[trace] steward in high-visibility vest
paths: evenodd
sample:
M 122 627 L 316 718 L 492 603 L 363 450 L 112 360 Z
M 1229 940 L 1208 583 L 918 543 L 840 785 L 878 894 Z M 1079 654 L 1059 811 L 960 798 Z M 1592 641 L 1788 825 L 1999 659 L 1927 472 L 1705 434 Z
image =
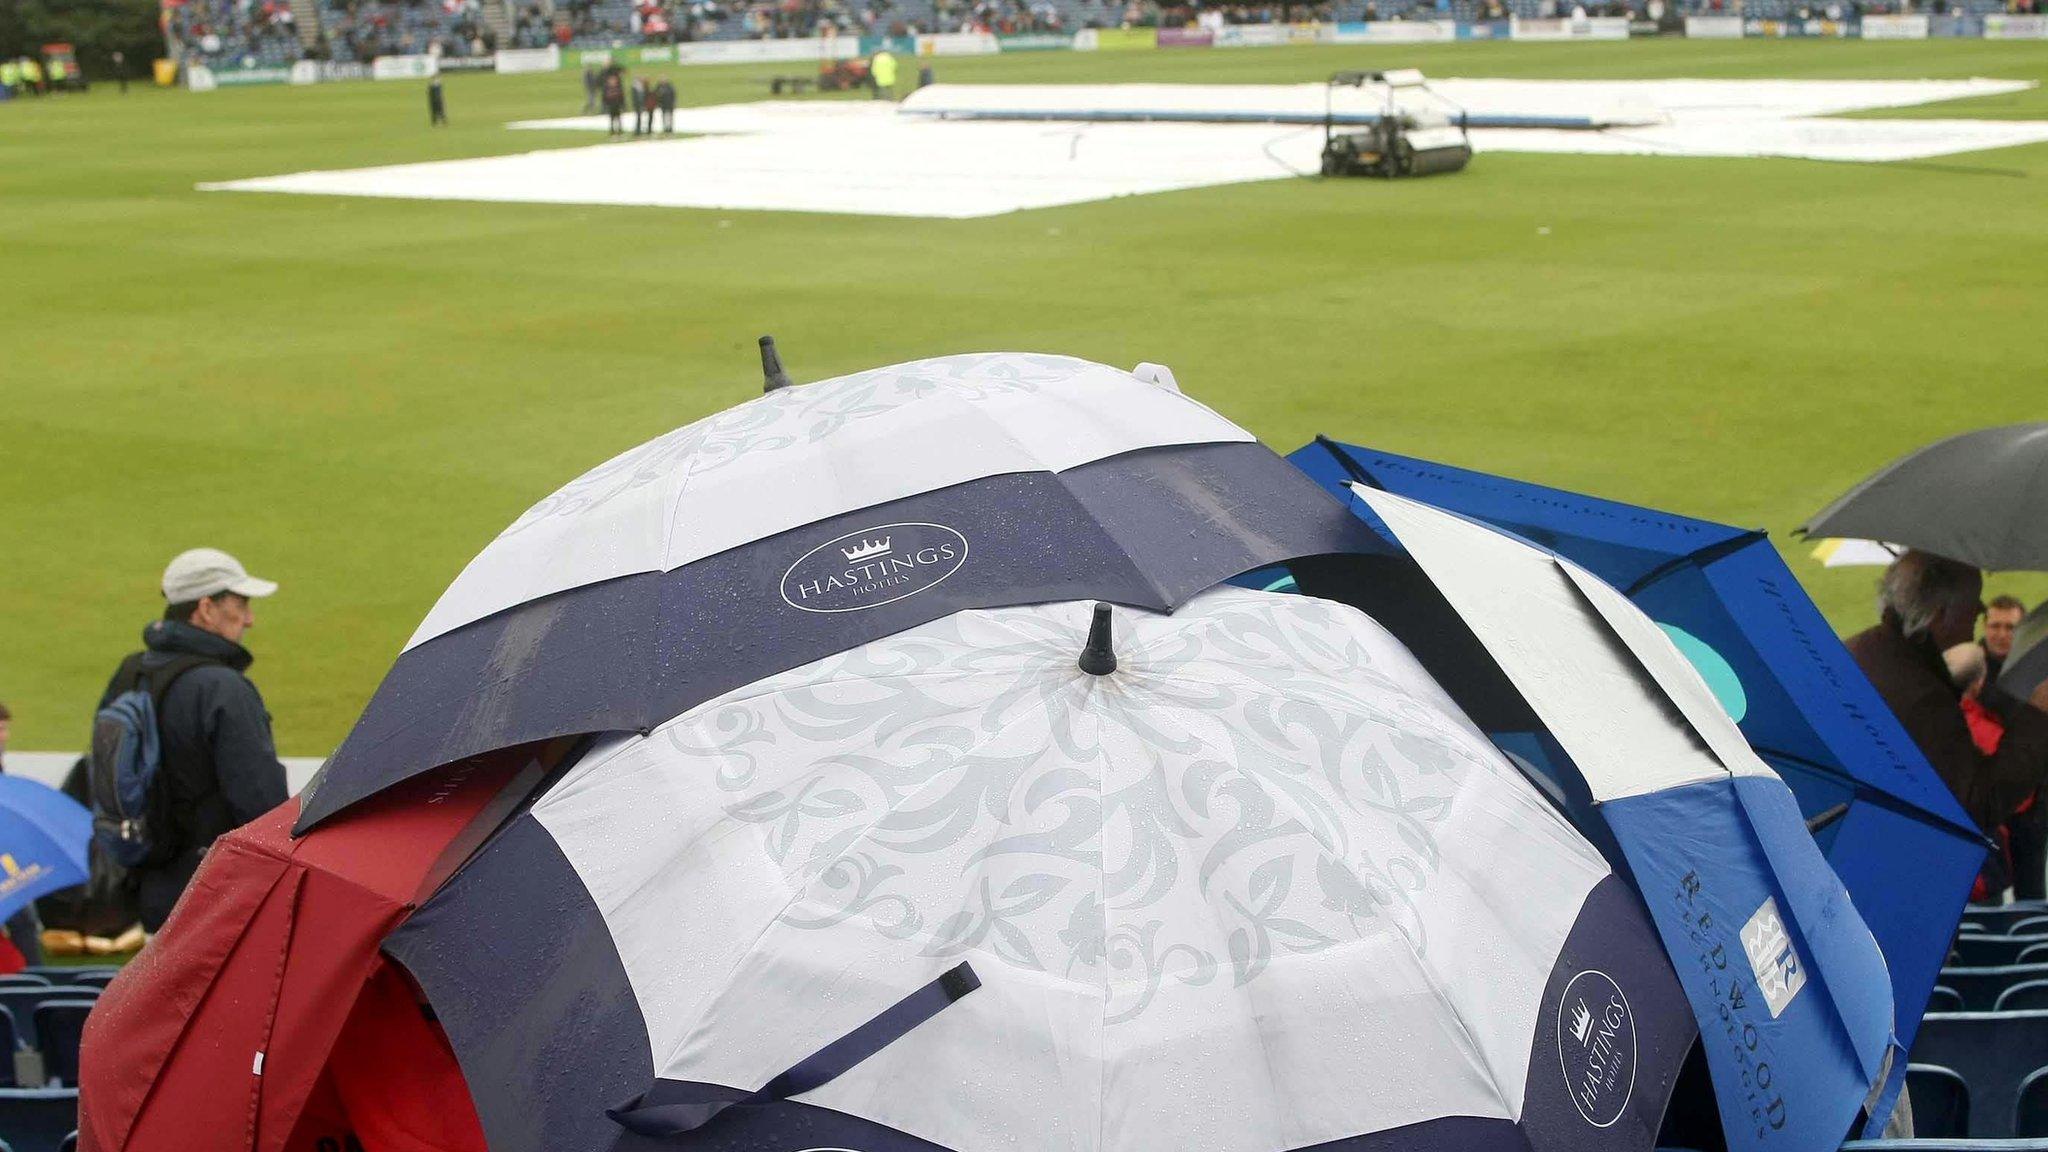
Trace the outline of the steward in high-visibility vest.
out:
M 40 64 L 33 56 L 22 58 L 21 66 L 23 78 L 25 85 L 40 95 L 43 89 L 43 71 Z
M 875 87 L 875 94 L 879 99 L 885 91 L 893 98 L 895 85 L 897 80 L 897 61 L 892 53 L 885 49 L 874 54 L 870 66 L 870 75 Z
M 21 70 L 19 64 L 13 60 L 0 61 L 0 86 L 9 89 L 15 88 L 21 81 Z

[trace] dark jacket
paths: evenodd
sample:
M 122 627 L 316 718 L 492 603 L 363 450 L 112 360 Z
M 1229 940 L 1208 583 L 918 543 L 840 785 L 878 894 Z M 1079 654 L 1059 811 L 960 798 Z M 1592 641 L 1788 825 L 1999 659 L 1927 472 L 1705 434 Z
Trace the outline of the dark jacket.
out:
M 158 620 L 144 630 L 145 651 L 134 658 L 143 668 L 164 666 L 182 655 L 199 655 L 217 661 L 188 670 L 165 692 L 158 714 L 162 742 L 162 767 L 158 782 L 160 823 L 152 830 L 163 862 L 135 869 L 142 924 L 152 933 L 159 928 L 214 839 L 283 803 L 288 797 L 286 775 L 274 749 L 269 715 L 254 684 L 243 675 L 254 657 L 242 646 L 182 622 Z M 102 697 L 101 707 L 132 685 L 125 678 L 126 660 Z
M 1988 831 L 2005 822 L 2024 799 L 2039 789 L 2048 770 L 2048 713 L 1988 690 L 1983 703 L 2005 719 L 2006 733 L 1995 756 L 1979 753 L 1960 708 L 1960 697 L 1931 638 L 1906 638 L 1895 615 L 1888 612 L 1881 624 L 1851 638 L 1846 645 L 1911 737 L 1980 828 Z

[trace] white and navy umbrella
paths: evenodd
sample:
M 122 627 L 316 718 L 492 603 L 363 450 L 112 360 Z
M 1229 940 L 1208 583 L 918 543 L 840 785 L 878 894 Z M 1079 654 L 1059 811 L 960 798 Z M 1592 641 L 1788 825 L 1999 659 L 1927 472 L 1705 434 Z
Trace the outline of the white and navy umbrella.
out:
M 772 392 L 643 444 L 595 468 L 534 506 L 469 564 L 428 614 L 349 735 L 306 795 L 299 831 L 405 778 L 484 752 L 551 738 L 608 731 L 644 731 L 723 691 L 964 608 L 1088 598 L 1165 611 L 1232 574 L 1291 556 L 1384 546 L 1251 434 L 1169 387 L 1075 358 L 997 352 L 923 360 Z
M 306 827 L 395 782 L 480 752 L 577 735 L 580 749 L 386 945 L 423 984 L 456 1047 L 496 1151 L 599 1147 L 894 1149 L 1646 1149 L 1695 1024 L 1702 1027 L 1732 1148 L 1829 1147 L 1900 1079 L 1882 956 L 1805 831 L 1786 786 L 1755 758 L 1670 641 L 1614 591 L 1536 548 L 1413 502 L 1360 491 L 1357 514 L 1255 441 L 1171 388 L 1070 358 L 950 356 L 775 393 L 631 452 L 541 503 L 471 565 L 402 656 L 303 808 Z M 1331 600 L 1207 588 L 1281 562 L 1375 566 Z M 1091 602 L 1120 602 L 1124 642 L 1079 664 Z M 1484 735 L 1504 708 L 1540 741 L 1517 764 Z
M 1696 1028 L 1663 950 L 1632 892 L 1383 627 L 1356 610 L 1325 600 L 1219 588 L 1166 615 L 1123 611 L 1090 646 L 1091 605 L 1073 602 L 960 612 L 717 696 L 652 730 L 597 745 L 386 943 L 422 984 L 456 1047 L 495 1152 L 573 1148 L 952 1150 L 1588 1150 L 1649 1148 Z

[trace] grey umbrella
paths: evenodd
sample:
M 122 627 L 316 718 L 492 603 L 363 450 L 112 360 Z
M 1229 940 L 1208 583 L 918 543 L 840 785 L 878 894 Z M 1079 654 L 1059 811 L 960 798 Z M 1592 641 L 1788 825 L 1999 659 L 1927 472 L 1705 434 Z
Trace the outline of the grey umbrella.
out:
M 2048 421 L 1977 430 L 1954 436 L 1910 453 L 1871 475 L 1808 521 L 1800 531 L 1813 536 L 1886 540 L 1993 570 L 2048 570 Z

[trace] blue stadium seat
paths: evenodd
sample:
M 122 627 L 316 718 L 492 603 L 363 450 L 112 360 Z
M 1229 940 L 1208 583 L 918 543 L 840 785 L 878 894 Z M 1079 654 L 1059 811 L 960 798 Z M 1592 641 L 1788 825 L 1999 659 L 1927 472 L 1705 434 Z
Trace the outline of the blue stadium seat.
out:
M 103 990 L 118 973 L 119 969 L 87 969 L 74 974 L 67 980 L 58 982 L 61 986 L 98 988 Z
M 52 965 L 30 965 L 23 970 L 25 974 L 40 976 L 52 983 L 61 983 L 73 973 L 82 969 L 76 967 Z
M 1968 1135 L 1974 1138 L 2010 1138 L 2021 1084 L 2036 1070 L 2048 1066 L 2048 1012 L 1971 1013 L 1931 1014 L 1925 1017 L 1911 1053 L 1913 1062 L 1937 1065 L 1958 1072 L 1967 1084 L 1971 1101 Z
M 2024 950 L 2016 963 L 2021 964 L 2048 964 L 2048 944 L 2036 944 Z
M 14 1087 L 15 1068 L 12 1054 L 19 1045 L 11 1010 L 0 1005 L 0 1088 Z
M 1908 1066 L 1907 1086 L 1911 1101 L 1915 1134 L 1921 1137 L 1957 1138 L 1967 1135 L 1970 1107 L 1968 1086 L 1959 1074 L 1946 1067 L 1915 1063 Z
M 2048 935 L 2048 913 L 2014 921 L 2005 934 L 2010 936 Z
M 78 1141 L 78 1133 L 74 1130 L 60 1143 L 58 1152 L 76 1152 Z
M 35 1030 L 48 1074 L 65 1086 L 77 1087 L 79 1083 L 80 1050 L 85 1023 L 96 1002 L 91 999 L 44 1000 L 35 1010 Z
M 2031 1074 L 2021 1086 L 2014 1124 L 2016 1135 L 2035 1138 L 2048 1137 L 2048 1068 Z
M 2011 986 L 1999 994 L 1993 1010 L 1998 1012 L 2048 1010 L 2048 980 L 2033 980 Z
M 1966 1005 L 1960 992 L 1947 986 L 1936 985 L 1931 993 L 1925 1012 L 1958 1012 L 1966 1010 Z
M 44 1089 L 0 1089 L 0 1131 L 4 1131 L 15 1152 L 59 1152 L 66 1137 L 77 1130 L 78 1091 L 74 1088 Z
M 43 987 L 51 985 L 51 981 L 40 975 L 24 972 L 0 975 L 0 987 Z
M 1998 996 L 2008 988 L 2031 981 L 2048 980 L 2048 965 L 2028 965 L 1981 968 L 1944 968 L 1938 979 L 1939 984 L 1960 994 L 1963 1001 L 1963 1012 L 1987 1012 L 1995 1010 Z
M 2048 1140 L 1945 1139 L 1853 1140 L 1841 1145 L 1841 1152 L 2048 1152 Z
M 1841 1146 L 1841 1152 L 2048 1152 L 2048 1140 L 1852 1140 Z
M 2021 954 L 2034 945 L 2048 943 L 2048 937 L 2036 936 L 1999 936 L 1963 935 L 1956 939 L 1953 949 L 1956 967 L 1983 967 L 2016 965 Z
M 41 1047 L 36 1033 L 35 1012 L 38 1005 L 51 1000 L 95 1000 L 98 994 L 91 989 L 46 987 L 42 988 L 0 988 L 0 1007 L 11 1009 L 18 1038 L 23 1046 L 33 1048 Z
M 2006 934 L 2017 923 L 2030 918 L 2048 916 L 2048 902 L 2026 902 L 1994 907 L 1969 907 L 1963 912 L 1962 924 L 1998 934 Z

